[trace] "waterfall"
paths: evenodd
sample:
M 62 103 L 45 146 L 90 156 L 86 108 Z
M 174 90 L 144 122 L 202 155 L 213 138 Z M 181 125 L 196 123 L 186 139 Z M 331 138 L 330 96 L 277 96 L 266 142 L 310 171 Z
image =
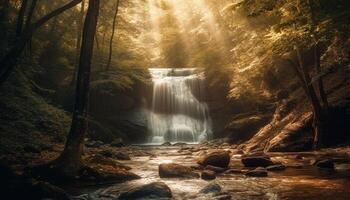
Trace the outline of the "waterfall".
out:
M 153 68 L 149 69 L 153 82 L 153 92 L 152 105 L 149 120 L 149 127 L 151 134 L 151 143 L 174 142 L 178 142 L 197 143 L 209 139 L 211 135 L 211 121 L 208 110 L 207 104 L 203 101 L 204 89 L 203 85 L 204 73 L 194 68 L 184 68 L 180 69 L 170 68 Z

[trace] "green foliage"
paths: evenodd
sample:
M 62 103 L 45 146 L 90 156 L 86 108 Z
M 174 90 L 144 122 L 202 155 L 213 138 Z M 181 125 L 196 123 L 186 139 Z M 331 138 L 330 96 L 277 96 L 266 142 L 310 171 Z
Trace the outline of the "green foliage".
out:
M 2 114 L 0 118 L 0 152 L 11 152 L 20 151 L 27 145 L 39 145 L 45 142 L 41 138 L 46 137 L 63 140 L 68 132 L 68 128 L 70 127 L 70 116 L 64 111 L 50 104 L 42 97 L 34 92 L 31 83 L 30 78 L 18 70 L 14 76 L 12 76 L 10 81 L 1 87 L 0 94 L 0 111 Z M 21 66 L 21 70 L 25 66 L 27 70 L 30 65 Z

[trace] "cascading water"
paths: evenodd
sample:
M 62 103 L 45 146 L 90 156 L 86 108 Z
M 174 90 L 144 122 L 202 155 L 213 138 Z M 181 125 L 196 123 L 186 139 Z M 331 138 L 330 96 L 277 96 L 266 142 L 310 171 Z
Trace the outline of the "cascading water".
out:
M 164 68 L 152 68 L 149 69 L 153 82 L 153 93 L 152 106 L 149 118 L 149 128 L 152 136 L 151 141 L 152 143 L 173 142 L 179 142 L 196 143 L 207 140 L 211 135 L 211 121 L 206 103 L 201 101 L 203 96 L 204 89 L 203 84 L 204 73 L 194 68 L 184 68 L 180 69 Z

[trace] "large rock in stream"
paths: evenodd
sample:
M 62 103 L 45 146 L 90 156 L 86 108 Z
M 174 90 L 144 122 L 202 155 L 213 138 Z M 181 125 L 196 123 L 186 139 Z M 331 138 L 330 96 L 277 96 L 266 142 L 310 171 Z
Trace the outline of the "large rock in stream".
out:
M 157 199 L 170 198 L 172 197 L 172 193 L 170 189 L 165 183 L 161 182 L 155 182 L 149 184 L 134 188 L 133 188 L 126 192 L 122 193 L 121 193 L 118 199 L 123 200 L 143 199 Z
M 211 165 L 212 166 L 224 168 L 227 168 L 230 162 L 230 153 L 226 151 L 217 151 L 207 154 L 206 154 L 200 157 L 198 161 L 198 164 L 205 166 Z
M 177 164 L 172 163 L 168 164 L 160 164 L 159 167 L 159 176 L 162 178 L 199 178 L 199 174 L 194 172 L 192 169 L 192 168 L 184 166 Z
M 241 159 L 243 160 L 241 160 L 245 167 L 266 167 L 274 165 L 274 164 L 270 159 L 269 157 L 265 156 L 246 156 Z

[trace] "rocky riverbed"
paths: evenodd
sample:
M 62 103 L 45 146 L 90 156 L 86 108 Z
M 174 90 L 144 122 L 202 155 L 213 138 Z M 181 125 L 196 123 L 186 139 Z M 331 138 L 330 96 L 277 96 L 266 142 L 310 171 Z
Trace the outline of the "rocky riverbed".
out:
M 316 152 L 282 153 L 276 153 L 266 154 L 258 153 L 246 155 L 242 150 L 237 150 L 236 146 L 227 144 L 212 144 L 194 145 L 180 144 L 168 145 L 158 146 L 146 146 L 110 147 L 102 151 L 98 149 L 96 153 L 116 160 L 120 164 L 130 167 L 130 172 L 139 175 L 139 179 L 116 184 L 87 187 L 75 187 L 65 188 L 69 193 L 73 194 L 75 199 L 159 199 L 272 199 L 315 199 L 319 200 L 332 199 L 347 200 L 350 196 L 350 152 L 349 148 L 327 149 Z M 226 167 L 227 155 L 229 159 Z M 95 151 L 90 148 L 90 152 Z

